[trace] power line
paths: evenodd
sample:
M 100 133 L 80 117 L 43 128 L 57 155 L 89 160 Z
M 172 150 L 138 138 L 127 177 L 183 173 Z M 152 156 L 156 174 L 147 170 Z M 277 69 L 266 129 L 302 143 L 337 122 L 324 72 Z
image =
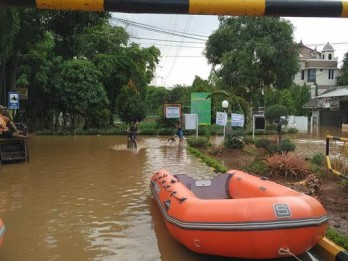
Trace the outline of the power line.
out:
M 183 37 L 189 39 L 204 41 L 209 37 L 205 36 L 197 35 L 196 34 L 184 33 L 172 30 L 172 31 L 165 29 L 164 29 L 157 27 L 151 26 L 144 24 L 134 22 L 127 20 L 126 20 L 119 18 L 111 18 L 112 21 L 120 22 L 126 24 L 142 29 L 151 31 L 159 33 L 172 35 L 174 36 Z M 199 37 L 201 38 L 196 38 Z
M 172 45 L 168 45 L 156 43 L 156 46 L 171 47 L 176 47 L 191 48 L 202 49 L 205 47 L 193 46 L 186 46 Z M 152 45 L 154 44 L 150 43 L 139 42 L 139 44 L 144 45 Z
M 134 39 L 146 40 L 157 41 L 173 42 L 179 42 L 179 43 L 182 41 L 176 40 L 168 40 L 164 39 L 152 38 L 148 38 L 138 37 L 132 36 L 129 38 Z M 185 41 L 185 44 L 203 44 L 206 42 L 189 42 Z

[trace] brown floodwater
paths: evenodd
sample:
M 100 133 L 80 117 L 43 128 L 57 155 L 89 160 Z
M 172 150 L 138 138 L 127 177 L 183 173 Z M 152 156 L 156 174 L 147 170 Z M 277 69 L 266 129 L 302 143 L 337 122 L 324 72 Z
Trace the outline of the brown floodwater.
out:
M 150 261 L 161 260 L 165 261 L 190 260 L 204 261 L 219 260 L 238 260 L 194 254 L 178 243 L 170 236 L 149 190 L 149 181 L 154 171 L 164 167 L 174 174 L 186 173 L 199 178 L 210 178 L 215 174 L 212 170 L 186 151 L 185 146 L 168 145 L 165 137 L 150 137 L 138 136 L 138 151 L 131 151 L 126 148 L 126 138 L 121 136 L 33 136 L 29 142 L 30 162 L 0 165 L 0 216 L 6 226 L 5 240 L 0 250 L 0 261 L 48 261 L 59 260 L 74 261 L 85 260 Z M 315 253 L 305 253 L 300 260 L 320 260 Z

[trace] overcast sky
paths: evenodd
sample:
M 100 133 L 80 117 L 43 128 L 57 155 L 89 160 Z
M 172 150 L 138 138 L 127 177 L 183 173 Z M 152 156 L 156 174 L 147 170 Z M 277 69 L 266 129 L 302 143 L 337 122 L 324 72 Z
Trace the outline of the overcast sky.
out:
M 152 83 L 157 86 L 173 87 L 178 84 L 183 85 L 191 85 L 196 75 L 204 79 L 208 78 L 211 68 L 203 54 L 205 43 L 209 35 L 217 29 L 219 24 L 216 16 L 194 15 L 173 15 L 151 14 L 137 14 L 113 13 L 114 21 L 114 25 L 124 26 L 131 37 L 131 41 L 139 43 L 144 47 L 148 47 L 154 45 L 160 49 L 162 57 L 156 71 L 156 76 Z M 335 50 L 335 55 L 338 59 L 340 68 L 345 53 L 348 52 L 348 18 L 286 18 L 295 26 L 294 39 L 297 43 L 302 40 L 303 44 L 311 48 L 317 48 L 318 51 L 322 51 L 323 46 L 328 42 L 332 45 Z

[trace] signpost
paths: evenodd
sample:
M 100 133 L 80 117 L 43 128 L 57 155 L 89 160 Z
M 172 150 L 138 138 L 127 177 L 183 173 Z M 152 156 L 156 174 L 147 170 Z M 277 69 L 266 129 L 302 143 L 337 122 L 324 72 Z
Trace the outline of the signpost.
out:
M 231 126 L 234 127 L 244 127 L 244 123 L 245 121 L 244 116 L 243 114 L 233 113 L 231 115 Z
M 253 139 L 254 141 L 255 130 L 264 130 L 266 129 L 265 118 L 264 114 L 257 114 L 253 115 L 253 126 L 252 131 L 253 129 L 252 136 L 253 134 Z
M 188 130 L 196 130 L 196 136 L 198 139 L 198 115 L 196 114 L 184 114 L 185 124 L 185 129 Z
M 19 93 L 17 92 L 10 91 L 8 94 L 8 107 L 9 109 L 13 109 L 15 110 L 19 109 Z
M 170 119 L 181 119 L 181 104 L 167 103 L 165 104 L 164 105 L 164 114 L 165 118 Z

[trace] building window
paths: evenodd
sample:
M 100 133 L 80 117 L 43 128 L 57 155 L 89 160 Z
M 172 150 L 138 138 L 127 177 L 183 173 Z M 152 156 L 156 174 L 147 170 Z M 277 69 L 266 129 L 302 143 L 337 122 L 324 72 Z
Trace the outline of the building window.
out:
M 334 70 L 333 69 L 329 69 L 328 72 L 328 79 L 334 79 Z
M 315 82 L 316 80 L 316 69 L 308 69 L 307 77 L 307 81 L 310 82 Z
M 329 54 L 328 57 L 329 60 L 332 60 L 332 54 Z
M 305 75 L 305 71 L 303 69 L 301 72 L 301 80 L 304 80 Z
M 325 60 L 325 55 L 323 53 L 322 59 Z

